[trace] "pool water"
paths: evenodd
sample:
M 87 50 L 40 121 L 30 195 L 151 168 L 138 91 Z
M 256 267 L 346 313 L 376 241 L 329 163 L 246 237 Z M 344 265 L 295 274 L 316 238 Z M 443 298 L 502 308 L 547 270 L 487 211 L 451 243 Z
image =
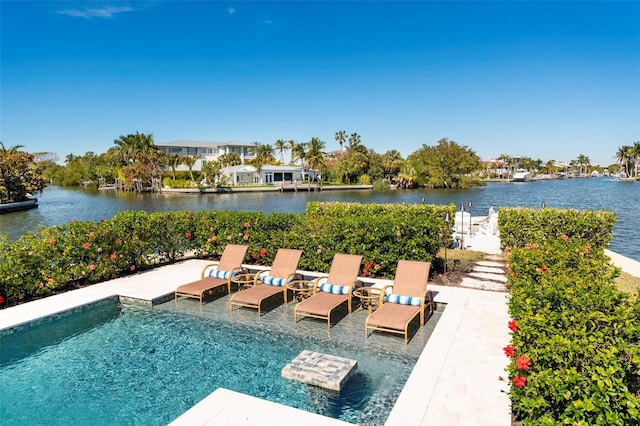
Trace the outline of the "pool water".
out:
M 259 327 L 250 327 L 143 306 L 122 305 L 106 303 L 11 333 L 1 333 L 0 338 L 0 415 L 3 425 L 66 424 L 124 424 L 159 425 L 169 423 L 215 390 L 221 387 L 353 423 L 364 424 L 383 424 L 415 364 L 416 358 L 401 352 L 395 354 L 367 351 L 360 345 L 328 345 L 326 336 L 293 335 Z M 281 378 L 281 369 L 305 348 L 358 360 L 358 370 L 339 394 Z

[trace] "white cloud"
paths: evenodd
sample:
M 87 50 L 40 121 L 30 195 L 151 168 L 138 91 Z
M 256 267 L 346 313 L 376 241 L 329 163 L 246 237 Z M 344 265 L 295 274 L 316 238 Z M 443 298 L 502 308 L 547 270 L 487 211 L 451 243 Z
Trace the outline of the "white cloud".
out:
M 237 10 L 233 7 L 228 7 L 228 15 L 234 15 L 236 11 Z
M 122 13 L 131 12 L 135 10 L 131 7 L 127 6 L 116 7 L 112 6 L 105 6 L 107 7 L 97 8 L 73 9 L 66 9 L 57 12 L 60 14 L 87 19 L 98 18 L 111 18 L 118 14 Z

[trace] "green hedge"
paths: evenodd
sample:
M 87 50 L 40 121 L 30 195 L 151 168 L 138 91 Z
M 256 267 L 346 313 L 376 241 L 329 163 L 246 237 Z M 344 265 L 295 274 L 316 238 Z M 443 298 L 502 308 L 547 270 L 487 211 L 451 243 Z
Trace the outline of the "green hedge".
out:
M 519 235 L 529 234 L 531 239 L 523 243 L 510 243 L 519 248 L 509 249 L 509 286 L 511 293 L 509 309 L 514 321 L 509 324 L 513 332 L 511 344 L 504 349 L 506 355 L 512 358 L 508 368 L 511 387 L 512 410 L 524 425 L 553 424 L 585 424 L 628 425 L 637 424 L 640 417 L 640 304 L 618 290 L 613 281 L 619 272 L 604 254 L 602 236 L 593 235 L 594 224 L 610 216 L 599 212 L 593 215 L 583 212 L 561 211 L 532 212 L 533 217 L 528 220 L 521 218 L 525 209 L 517 209 L 518 223 L 533 223 L 540 218 L 544 224 L 552 216 L 560 223 L 576 217 L 582 218 L 586 231 L 573 226 L 566 233 L 552 226 L 538 230 L 528 229 Z M 600 229 L 606 236 L 611 229 Z M 502 208 L 499 219 L 504 220 Z
M 616 218 L 614 212 L 604 211 L 582 211 L 578 210 L 545 208 L 541 209 L 525 208 L 505 208 L 500 208 L 498 217 L 501 241 L 502 247 L 522 247 L 527 243 L 535 242 L 539 243 L 560 238 L 564 235 L 589 245 L 593 248 L 604 248 L 608 246 L 612 237 L 612 233 Z
M 30 298 L 44 296 L 72 287 L 111 279 L 159 264 L 163 264 L 190 257 L 217 258 L 228 243 L 249 244 L 246 263 L 270 265 L 279 247 L 304 249 L 300 269 L 328 272 L 334 253 L 355 253 L 363 255 L 362 275 L 374 277 L 393 277 L 398 259 L 433 260 L 441 245 L 440 235 L 447 230 L 444 218 L 447 211 L 453 218 L 454 206 L 383 205 L 340 203 L 309 203 L 305 214 L 220 211 L 147 213 L 143 211 L 120 212 L 110 219 L 97 222 L 74 222 L 27 233 L 15 241 L 8 241 L 7 235 L 0 236 L 0 295 L 3 307 Z

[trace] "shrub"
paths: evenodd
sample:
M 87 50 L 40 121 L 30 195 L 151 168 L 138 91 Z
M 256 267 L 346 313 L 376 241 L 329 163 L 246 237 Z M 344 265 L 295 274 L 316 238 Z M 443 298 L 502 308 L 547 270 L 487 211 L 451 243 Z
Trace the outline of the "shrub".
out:
M 600 424 L 615 425 L 638 424 L 640 405 L 640 323 L 639 318 L 640 304 L 618 290 L 612 280 L 620 271 L 611 265 L 601 246 L 593 248 L 594 241 L 589 232 L 573 227 L 575 238 L 560 232 L 560 238 L 548 237 L 560 231 L 541 232 L 530 230 L 528 235 L 537 235 L 540 240 L 531 240 L 520 248 L 509 250 L 509 287 L 512 293 L 508 308 L 514 320 L 509 325 L 513 333 L 511 343 L 504 352 L 513 359 L 508 368 L 511 385 L 512 408 L 517 417 L 525 424 Z M 592 228 L 593 223 L 586 219 L 585 228 Z
M 18 240 L 9 242 L 6 236 L 0 237 L 0 298 L 16 303 L 25 298 L 46 296 L 69 287 L 102 281 L 160 264 L 188 257 L 214 258 L 220 255 L 228 243 L 249 245 L 246 263 L 270 265 L 279 247 L 299 248 L 304 251 L 300 264 L 301 269 L 328 272 L 335 253 L 356 253 L 364 256 L 362 274 L 366 276 L 393 277 L 398 259 L 432 260 L 440 247 L 440 234 L 448 231 L 443 219 L 447 210 L 453 217 L 454 206 L 367 205 L 344 203 L 310 203 L 305 214 L 220 211 L 189 212 L 185 211 L 149 213 L 142 211 L 126 211 L 117 213 L 113 218 L 99 222 L 73 222 L 25 234 Z

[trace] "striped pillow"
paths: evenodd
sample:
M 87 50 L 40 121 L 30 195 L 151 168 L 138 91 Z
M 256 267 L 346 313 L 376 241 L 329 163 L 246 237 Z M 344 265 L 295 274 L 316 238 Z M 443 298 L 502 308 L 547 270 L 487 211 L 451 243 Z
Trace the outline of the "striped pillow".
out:
M 286 282 L 285 278 L 283 278 L 273 277 L 268 275 L 265 275 L 261 276 L 261 281 L 266 284 L 276 286 L 284 286 L 285 282 Z M 291 278 L 290 280 L 287 281 L 291 281 Z
M 213 269 L 209 271 L 209 277 L 225 279 L 228 279 L 230 275 L 230 271 L 229 271 Z M 236 275 L 237 273 L 235 270 L 232 275 Z
M 422 298 L 418 296 L 404 296 L 391 293 L 385 297 L 385 301 L 388 302 L 398 304 L 417 306 L 421 305 Z
M 337 285 L 325 283 L 324 283 L 319 287 L 320 291 L 326 292 L 334 294 L 340 294 L 345 295 L 349 294 L 352 288 L 351 286 L 345 285 Z

